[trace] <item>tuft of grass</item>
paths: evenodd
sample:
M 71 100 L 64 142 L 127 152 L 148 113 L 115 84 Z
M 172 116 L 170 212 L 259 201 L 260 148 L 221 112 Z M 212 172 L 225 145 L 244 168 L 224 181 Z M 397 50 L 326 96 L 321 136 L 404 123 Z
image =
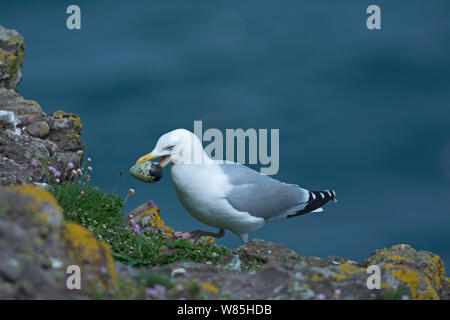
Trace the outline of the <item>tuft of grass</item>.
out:
M 111 247 L 113 257 L 117 260 L 135 267 L 166 264 L 181 260 L 198 262 L 215 261 L 221 257 L 229 254 L 231 250 L 223 246 L 209 245 L 202 243 L 193 243 L 185 239 L 178 239 L 168 238 L 162 234 L 149 234 L 135 233 L 132 227 L 127 224 L 123 214 L 123 198 L 106 192 L 77 180 L 51 185 L 50 191 L 53 193 L 62 209 L 66 220 L 81 224 L 93 232 L 97 239 L 107 242 Z
M 250 272 L 254 271 L 258 271 L 263 265 L 264 263 L 260 256 L 259 255 L 255 257 L 258 259 L 255 261 L 249 261 L 246 263 L 242 263 L 241 266 L 241 271 Z
M 411 293 L 409 289 L 404 287 L 399 287 L 397 288 L 390 288 L 386 289 L 384 293 L 379 297 L 379 299 L 384 300 L 402 300 L 403 296 L 407 296 L 410 300 L 411 298 Z

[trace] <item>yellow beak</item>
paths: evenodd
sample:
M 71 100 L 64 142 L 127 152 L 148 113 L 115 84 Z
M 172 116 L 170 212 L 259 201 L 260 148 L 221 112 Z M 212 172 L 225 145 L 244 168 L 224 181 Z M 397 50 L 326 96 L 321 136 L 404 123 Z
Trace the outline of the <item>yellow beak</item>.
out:
M 136 164 L 139 164 L 153 159 L 160 158 L 160 156 L 153 156 L 151 152 L 141 157 L 137 160 Z M 162 156 L 161 159 L 160 163 L 161 167 L 164 167 L 167 163 L 170 157 L 171 156 Z
M 136 164 L 138 164 L 154 159 L 159 157 L 152 156 L 152 153 L 151 152 L 141 157 L 137 160 Z

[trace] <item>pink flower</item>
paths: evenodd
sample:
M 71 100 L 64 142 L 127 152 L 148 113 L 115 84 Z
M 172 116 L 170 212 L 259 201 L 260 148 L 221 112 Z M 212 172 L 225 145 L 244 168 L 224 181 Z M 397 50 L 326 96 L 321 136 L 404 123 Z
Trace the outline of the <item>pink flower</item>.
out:
M 128 195 L 134 195 L 135 193 L 135 189 L 129 189 L 128 191 Z
M 88 172 L 92 172 L 92 170 L 93 170 L 91 166 L 88 166 L 87 169 Z
M 37 168 L 38 167 L 38 163 L 36 159 L 32 159 L 31 163 L 33 167 Z
M 154 287 L 155 290 L 161 295 L 165 295 L 166 291 L 166 287 L 159 284 L 156 284 Z
M 158 297 L 158 293 L 155 289 L 148 288 L 146 289 L 146 293 L 149 297 L 153 298 L 157 298 Z
M 155 202 L 153 200 L 149 200 L 148 202 L 152 207 L 156 206 Z
M 155 285 L 153 289 L 151 288 L 147 288 L 146 290 L 146 294 L 150 297 L 154 298 L 163 297 L 166 293 L 166 288 L 163 286 L 158 284 L 156 285 Z
M 74 168 L 74 166 L 73 162 L 69 162 L 68 164 L 68 168 L 70 169 Z
M 134 227 L 133 231 L 136 233 L 140 233 L 141 230 L 139 224 L 138 224 L 133 220 L 131 220 L 131 222 Z
M 332 297 L 336 300 L 338 299 L 341 294 L 341 290 L 339 289 L 335 289 L 334 292 L 334 297 Z
M 80 155 L 82 155 L 84 153 L 83 150 L 78 150 L 76 153 Z
M 91 162 L 91 158 L 89 157 L 85 160 L 89 163 Z
M 51 166 L 48 168 L 50 172 L 51 172 L 54 177 L 59 177 L 61 174 L 62 173 L 55 168 Z
M 402 295 L 402 300 L 410 300 L 409 296 L 405 295 Z
M 327 297 L 323 294 L 318 294 L 317 297 L 318 300 L 325 300 L 326 298 Z

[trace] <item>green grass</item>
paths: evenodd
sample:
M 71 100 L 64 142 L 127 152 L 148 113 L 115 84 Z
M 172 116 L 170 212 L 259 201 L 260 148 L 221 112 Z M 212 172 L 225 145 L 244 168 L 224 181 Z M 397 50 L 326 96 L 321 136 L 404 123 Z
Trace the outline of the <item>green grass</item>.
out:
M 60 184 L 52 185 L 50 190 L 54 195 L 64 212 L 65 219 L 83 225 L 93 232 L 97 238 L 110 244 L 113 256 L 117 260 L 135 267 L 166 264 L 181 260 L 199 262 L 214 261 L 223 256 L 229 254 L 231 250 L 223 246 L 209 245 L 201 243 L 193 243 L 184 239 L 170 239 L 161 234 L 149 234 L 135 233 L 132 227 L 128 226 L 123 216 L 123 199 L 119 196 L 111 194 L 85 184 L 80 181 L 73 181 Z
M 255 257 L 258 259 L 255 261 L 250 261 L 246 263 L 242 263 L 241 266 L 241 271 L 250 272 L 254 271 L 258 271 L 263 265 L 264 264 L 262 260 L 259 255 Z
M 379 299 L 384 300 L 402 300 L 403 297 L 406 296 L 410 299 L 411 299 L 411 293 L 409 289 L 404 287 L 399 287 L 395 289 L 389 289 L 391 288 L 386 289 L 383 295 L 381 295 Z

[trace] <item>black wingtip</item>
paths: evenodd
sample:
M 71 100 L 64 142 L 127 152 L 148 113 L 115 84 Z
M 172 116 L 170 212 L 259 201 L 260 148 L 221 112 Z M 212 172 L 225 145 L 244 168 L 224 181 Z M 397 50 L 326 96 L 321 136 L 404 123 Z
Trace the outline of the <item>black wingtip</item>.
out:
M 322 191 L 309 191 L 309 198 L 306 204 L 305 208 L 291 215 L 288 215 L 287 218 L 289 218 L 300 215 L 308 213 L 320 208 L 328 202 L 330 201 L 335 202 L 337 202 L 335 190 L 324 190 Z

